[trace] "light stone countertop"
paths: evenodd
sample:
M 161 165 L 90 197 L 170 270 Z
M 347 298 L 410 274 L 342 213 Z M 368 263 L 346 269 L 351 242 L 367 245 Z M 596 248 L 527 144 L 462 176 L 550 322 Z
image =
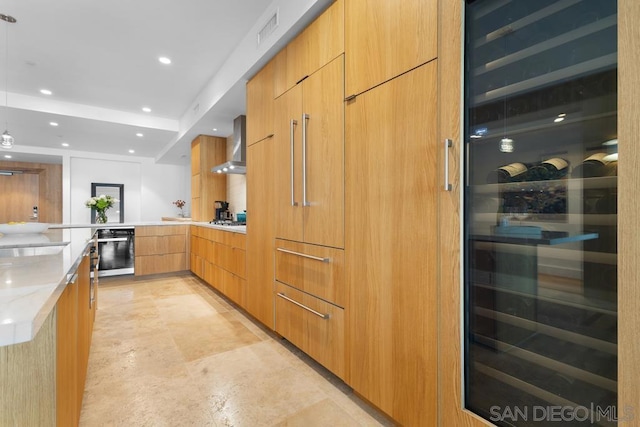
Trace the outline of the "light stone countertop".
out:
M 0 346 L 15 344 L 29 341 L 33 339 L 57 302 L 67 284 L 70 274 L 74 273 L 80 263 L 95 230 L 94 228 L 85 227 L 81 228 L 52 229 L 40 234 L 4 235 L 0 237 L 0 311 Z M 57 253 L 38 255 L 20 255 L 18 247 L 27 251 L 43 249 L 42 247 Z M 63 246 L 59 245 L 69 242 Z
M 187 225 L 194 225 L 226 231 L 246 234 L 246 226 L 224 226 L 211 224 L 208 222 L 186 221 L 175 221 L 169 220 L 167 221 L 152 221 L 142 222 L 120 223 L 94 224 L 51 224 L 49 229 L 62 228 L 85 228 L 90 227 L 103 229 L 106 228 L 124 228 L 140 226 L 164 226 Z

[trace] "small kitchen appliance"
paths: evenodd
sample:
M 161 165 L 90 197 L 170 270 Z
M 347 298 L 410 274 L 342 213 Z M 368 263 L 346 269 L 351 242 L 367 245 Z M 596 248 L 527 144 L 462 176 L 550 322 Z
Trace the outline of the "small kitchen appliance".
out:
M 214 220 L 219 221 L 226 220 L 230 219 L 230 213 L 228 210 L 229 207 L 229 203 L 225 201 L 215 201 L 215 205 L 216 211 Z

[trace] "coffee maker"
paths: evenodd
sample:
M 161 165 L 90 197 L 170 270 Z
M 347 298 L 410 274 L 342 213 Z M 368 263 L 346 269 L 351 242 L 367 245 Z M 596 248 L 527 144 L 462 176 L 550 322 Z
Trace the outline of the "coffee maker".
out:
M 216 211 L 215 216 L 215 220 L 220 221 L 229 219 L 229 214 L 228 210 L 229 206 L 229 203 L 225 201 L 215 201 L 215 205 Z

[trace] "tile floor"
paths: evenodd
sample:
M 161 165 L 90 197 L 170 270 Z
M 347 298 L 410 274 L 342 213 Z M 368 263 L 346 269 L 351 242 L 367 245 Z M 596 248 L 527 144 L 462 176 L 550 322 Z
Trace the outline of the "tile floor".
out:
M 386 426 L 393 425 L 354 395 L 349 387 L 294 347 L 247 318 L 232 305 L 189 273 L 171 276 L 103 278 L 100 283 L 99 303 L 94 330 L 80 423 L 80 427 L 99 426 L 275 426 Z

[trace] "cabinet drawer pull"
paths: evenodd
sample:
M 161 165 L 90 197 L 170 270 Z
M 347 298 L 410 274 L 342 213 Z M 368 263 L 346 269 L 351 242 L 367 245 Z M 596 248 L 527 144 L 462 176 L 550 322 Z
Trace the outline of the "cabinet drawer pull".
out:
M 326 320 L 330 318 L 330 314 L 323 314 L 312 309 L 303 304 L 300 303 L 286 296 L 285 294 L 278 292 L 277 295 L 282 298 L 306 310 Z
M 315 260 L 326 263 L 330 262 L 330 258 L 326 258 L 318 257 L 306 254 L 293 251 L 281 248 L 276 248 L 276 250 L 282 252 L 306 258 Z
M 290 165 L 291 169 L 290 171 L 291 193 L 291 206 L 297 206 L 297 202 L 295 201 L 294 186 L 295 173 L 294 166 L 294 129 L 298 122 L 294 119 L 290 119 Z

